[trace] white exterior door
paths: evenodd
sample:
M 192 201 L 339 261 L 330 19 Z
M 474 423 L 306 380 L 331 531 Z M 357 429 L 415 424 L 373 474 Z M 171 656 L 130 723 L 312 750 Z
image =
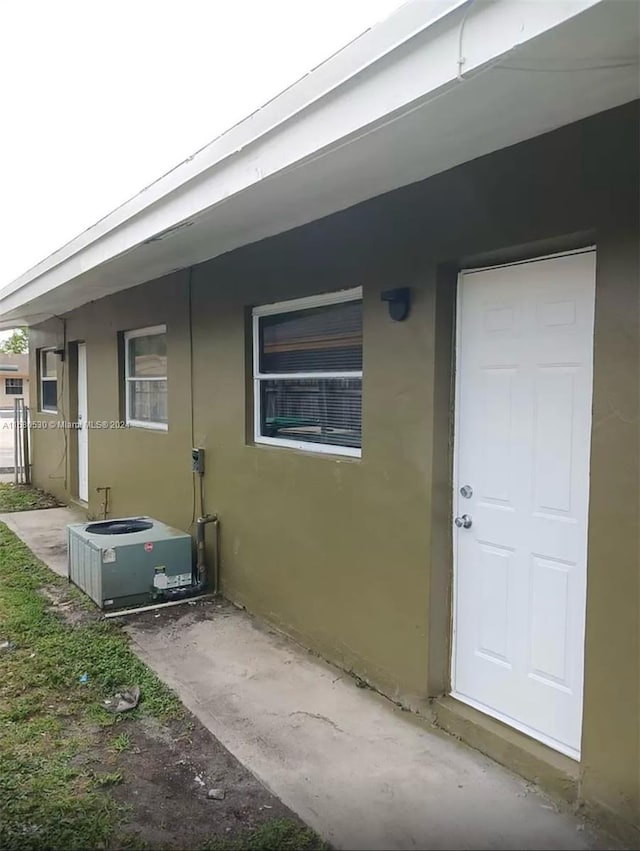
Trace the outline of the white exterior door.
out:
M 77 435 L 78 457 L 78 496 L 80 500 L 88 502 L 88 431 L 87 424 L 88 420 L 87 403 L 87 375 L 86 344 L 78 344 L 77 402 L 78 408 L 78 428 Z
M 582 715 L 583 669 L 595 283 L 595 251 L 588 251 L 459 275 L 454 496 L 454 527 L 454 625 L 452 695 L 578 760 L 580 753 Z

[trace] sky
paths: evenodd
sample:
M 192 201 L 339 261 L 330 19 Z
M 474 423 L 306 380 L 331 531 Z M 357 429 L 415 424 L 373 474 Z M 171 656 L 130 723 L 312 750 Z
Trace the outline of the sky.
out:
M 401 0 L 75 0 L 0 0 L 0 288 L 8 283 L 303 75 L 353 38 L 401 5 Z

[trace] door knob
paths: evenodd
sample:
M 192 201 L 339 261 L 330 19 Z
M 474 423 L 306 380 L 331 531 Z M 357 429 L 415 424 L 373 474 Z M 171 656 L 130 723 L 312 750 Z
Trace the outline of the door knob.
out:
M 472 517 L 466 513 L 461 516 L 455 517 L 454 522 L 456 527 L 468 529 L 472 526 Z

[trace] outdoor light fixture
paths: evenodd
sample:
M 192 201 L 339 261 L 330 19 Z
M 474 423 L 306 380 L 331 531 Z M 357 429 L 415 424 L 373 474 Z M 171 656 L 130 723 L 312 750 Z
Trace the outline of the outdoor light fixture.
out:
M 383 291 L 381 294 L 381 300 L 387 302 L 390 317 L 395 321 L 403 321 L 408 317 L 410 310 L 410 288 L 404 287 Z

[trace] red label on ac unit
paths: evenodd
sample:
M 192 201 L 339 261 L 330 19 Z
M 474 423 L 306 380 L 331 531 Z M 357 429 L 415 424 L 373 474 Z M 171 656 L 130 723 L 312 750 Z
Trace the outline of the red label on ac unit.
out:
M 149 552 L 153 550 L 153 543 L 151 542 L 146 542 L 144 545 L 144 547 L 145 551 Z

